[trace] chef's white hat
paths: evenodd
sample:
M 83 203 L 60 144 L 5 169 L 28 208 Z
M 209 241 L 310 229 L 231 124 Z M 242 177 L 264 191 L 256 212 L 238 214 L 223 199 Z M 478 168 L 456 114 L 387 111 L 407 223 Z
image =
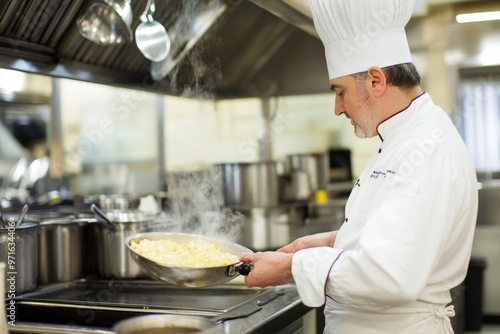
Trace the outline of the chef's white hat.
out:
M 385 67 L 393 65 L 411 62 L 411 55 L 404 28 L 410 19 L 413 10 L 414 0 L 310 0 L 311 11 L 316 29 L 325 47 L 325 51 L 329 77 L 331 79 L 368 70 L 372 66 Z

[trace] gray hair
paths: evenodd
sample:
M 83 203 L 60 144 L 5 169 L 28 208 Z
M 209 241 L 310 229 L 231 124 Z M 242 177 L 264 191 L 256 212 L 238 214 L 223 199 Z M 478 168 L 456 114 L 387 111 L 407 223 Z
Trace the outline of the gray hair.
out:
M 387 78 L 387 83 L 400 88 L 405 89 L 410 89 L 416 86 L 420 85 L 421 77 L 413 63 L 402 63 L 404 64 L 399 64 L 382 68 Z M 367 76 L 367 71 L 352 74 L 360 85 L 365 80 Z

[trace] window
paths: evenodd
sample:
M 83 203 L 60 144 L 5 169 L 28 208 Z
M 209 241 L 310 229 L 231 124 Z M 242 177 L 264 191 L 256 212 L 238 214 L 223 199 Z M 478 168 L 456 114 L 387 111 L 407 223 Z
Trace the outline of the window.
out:
M 496 78 L 491 74 L 487 76 L 477 76 L 474 78 L 464 78 L 459 89 L 459 119 L 457 123 L 460 132 L 473 158 L 478 174 L 481 178 L 488 179 L 494 178 L 500 176 L 500 78 Z

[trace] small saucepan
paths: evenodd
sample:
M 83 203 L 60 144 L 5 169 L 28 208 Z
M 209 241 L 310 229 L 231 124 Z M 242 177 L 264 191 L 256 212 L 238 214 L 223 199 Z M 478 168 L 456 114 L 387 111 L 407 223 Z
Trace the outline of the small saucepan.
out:
M 132 241 L 137 242 L 142 239 L 157 240 L 169 240 L 181 244 L 199 241 L 204 241 L 216 245 L 221 252 L 228 253 L 239 257 L 242 253 L 247 252 L 253 253 L 253 251 L 241 245 L 231 242 L 219 239 L 191 234 L 160 232 L 150 232 L 148 233 L 141 233 L 125 238 L 125 242 L 133 259 L 144 272 L 153 278 L 161 280 L 173 285 L 181 287 L 205 287 L 223 284 L 235 278 L 240 275 L 248 275 L 253 268 L 253 264 L 249 263 L 237 262 L 228 265 L 212 267 L 192 267 L 166 266 L 144 256 L 135 251 L 131 246 Z
M 204 318 L 193 316 L 185 316 L 165 314 L 156 314 L 130 318 L 119 322 L 113 326 L 113 331 L 117 334 L 152 334 L 156 333 L 169 334 L 191 333 L 208 334 L 220 334 L 223 332 L 222 328 L 217 326 L 215 322 Z

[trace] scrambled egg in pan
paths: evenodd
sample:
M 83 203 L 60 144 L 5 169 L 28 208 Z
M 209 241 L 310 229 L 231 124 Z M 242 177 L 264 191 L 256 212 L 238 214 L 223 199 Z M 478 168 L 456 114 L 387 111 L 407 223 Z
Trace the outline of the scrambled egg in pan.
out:
M 132 241 L 130 245 L 133 250 L 145 257 L 162 265 L 174 267 L 191 267 L 195 268 L 214 267 L 230 265 L 240 262 L 238 256 L 220 251 L 216 245 L 202 240 L 193 241 L 186 243 L 179 243 L 169 240 L 156 240 L 142 239 L 137 242 Z

